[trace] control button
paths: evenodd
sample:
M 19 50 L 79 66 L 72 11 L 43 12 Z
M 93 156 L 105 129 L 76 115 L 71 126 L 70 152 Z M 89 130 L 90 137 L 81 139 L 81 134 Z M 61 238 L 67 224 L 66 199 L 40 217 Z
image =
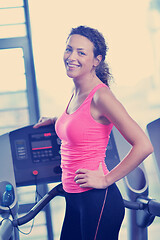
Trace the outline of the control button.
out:
M 33 159 L 34 164 L 35 163 L 39 163 L 40 161 L 40 159 Z
M 38 175 L 38 171 L 36 170 L 35 170 L 32 172 L 34 176 L 37 176 Z
M 49 159 L 48 158 L 44 158 L 43 160 L 42 158 L 42 162 L 49 162 Z
M 58 155 L 53 157 L 52 156 L 51 161 L 60 160 L 60 156 Z

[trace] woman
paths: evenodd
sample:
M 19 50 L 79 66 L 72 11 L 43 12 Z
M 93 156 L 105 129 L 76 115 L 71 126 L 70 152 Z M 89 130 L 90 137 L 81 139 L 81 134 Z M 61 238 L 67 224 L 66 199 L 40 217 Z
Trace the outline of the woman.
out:
M 119 232 L 124 216 L 124 209 L 123 200 L 115 182 L 121 179 L 139 165 L 153 150 L 152 146 L 146 135 L 133 119 L 128 114 L 122 105 L 114 96 L 109 88 L 110 73 L 107 65 L 105 59 L 107 48 L 104 38 L 97 30 L 84 26 L 80 26 L 76 28 L 73 28 L 67 40 L 67 44 L 64 56 L 64 62 L 66 69 L 67 75 L 72 78 L 75 86 L 73 95 L 65 111 L 59 119 L 53 118 L 41 118 L 39 122 L 34 127 L 38 127 L 56 122 L 55 128 L 58 135 L 62 139 L 61 152 L 62 182 L 65 193 L 66 203 L 66 212 L 60 240 L 101 240 L 105 239 L 110 240 L 117 240 Z M 106 148 L 113 125 L 117 128 L 128 142 L 132 145 L 132 149 L 128 154 L 114 169 L 109 172 L 104 161 Z

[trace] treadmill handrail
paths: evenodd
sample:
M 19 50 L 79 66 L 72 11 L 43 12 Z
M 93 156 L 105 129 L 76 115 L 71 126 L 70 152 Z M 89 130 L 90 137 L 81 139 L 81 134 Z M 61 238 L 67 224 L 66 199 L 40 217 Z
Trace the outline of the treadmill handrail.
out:
M 36 204 L 28 213 L 21 217 L 16 219 L 13 219 L 13 226 L 18 226 L 23 225 L 33 219 L 47 204 L 56 196 L 63 196 L 64 194 L 64 192 L 62 188 L 62 184 L 60 184 L 58 185 L 51 190 Z
M 19 218 L 13 220 L 13 225 L 14 227 L 22 225 L 28 222 L 34 218 L 52 199 L 57 196 L 64 196 L 65 193 L 62 187 L 62 183 L 60 183 L 45 195 L 29 212 L 23 216 Z M 124 206 L 127 208 L 135 210 L 144 210 L 149 212 L 149 214 L 160 217 L 160 202 L 156 202 L 158 201 L 152 199 L 148 199 L 147 204 L 146 202 L 146 198 L 144 202 L 143 203 L 143 199 L 141 196 L 142 201 L 135 202 L 127 200 L 124 199 Z
M 131 201 L 123 199 L 124 203 L 124 206 L 129 209 L 136 210 L 143 210 L 144 209 L 144 205 L 141 203 Z
M 160 217 L 160 202 L 157 201 L 153 199 L 151 199 L 148 205 L 148 210 L 150 214 Z

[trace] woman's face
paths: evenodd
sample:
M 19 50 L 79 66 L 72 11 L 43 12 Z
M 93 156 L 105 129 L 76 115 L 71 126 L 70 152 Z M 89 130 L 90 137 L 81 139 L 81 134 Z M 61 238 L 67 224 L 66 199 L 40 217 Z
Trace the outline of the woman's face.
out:
M 72 34 L 67 43 L 66 49 L 64 53 L 64 61 L 67 73 L 68 76 L 74 79 L 76 79 L 84 77 L 88 77 L 94 70 L 95 72 L 95 68 L 97 60 L 96 59 L 93 52 L 94 46 L 92 42 L 87 38 L 83 36 L 76 34 L 73 35 Z

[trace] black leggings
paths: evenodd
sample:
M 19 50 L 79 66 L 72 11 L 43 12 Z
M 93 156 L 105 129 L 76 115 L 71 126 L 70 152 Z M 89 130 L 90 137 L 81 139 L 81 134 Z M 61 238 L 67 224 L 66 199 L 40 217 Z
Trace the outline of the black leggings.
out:
M 61 236 L 60 240 L 95 240 L 95 235 L 97 231 L 96 240 L 118 240 L 118 236 L 121 225 L 124 217 L 124 213 L 125 213 L 123 200 L 118 188 L 115 183 L 110 186 L 109 185 L 106 199 L 101 218 L 100 217 L 102 208 L 104 201 L 106 189 L 94 189 L 81 193 L 65 193 L 66 205 L 66 211 L 62 229 Z M 97 230 L 98 222 L 99 223 L 98 232 Z

